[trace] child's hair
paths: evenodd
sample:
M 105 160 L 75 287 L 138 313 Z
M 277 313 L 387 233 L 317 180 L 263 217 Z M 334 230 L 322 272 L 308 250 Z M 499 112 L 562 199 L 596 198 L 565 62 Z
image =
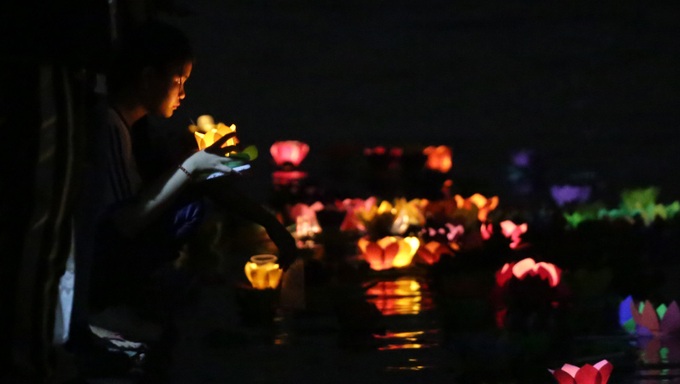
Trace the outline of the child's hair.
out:
M 177 27 L 162 21 L 152 20 L 144 23 L 132 29 L 114 43 L 107 79 L 108 93 L 114 94 L 137 81 L 138 77 L 146 67 L 150 67 L 163 70 L 174 64 L 180 64 L 195 60 L 190 41 L 183 31 Z

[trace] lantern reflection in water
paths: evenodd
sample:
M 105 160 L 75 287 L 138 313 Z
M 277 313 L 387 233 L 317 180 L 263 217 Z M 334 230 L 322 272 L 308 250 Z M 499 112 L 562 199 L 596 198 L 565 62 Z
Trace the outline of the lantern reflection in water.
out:
M 416 315 L 423 311 L 432 309 L 432 298 L 425 292 L 427 287 L 424 283 L 420 282 L 413 278 L 405 277 L 392 281 L 381 281 L 369 287 L 366 292 L 367 301 L 375 305 L 380 312 L 385 316 L 396 315 Z

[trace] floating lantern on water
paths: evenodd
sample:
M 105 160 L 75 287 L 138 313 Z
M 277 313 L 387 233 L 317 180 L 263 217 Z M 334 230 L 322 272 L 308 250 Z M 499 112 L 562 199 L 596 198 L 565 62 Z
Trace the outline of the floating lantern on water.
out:
M 448 245 L 452 249 L 457 251 L 460 247 L 458 243 L 460 239 L 464 234 L 465 230 L 461 224 L 455 225 L 451 223 L 446 223 L 441 227 L 425 227 L 419 232 L 421 239 Z
M 278 258 L 274 255 L 264 254 L 252 256 L 245 266 L 245 273 L 253 288 L 260 290 L 269 289 L 275 289 L 279 284 L 283 271 L 276 262 Z
M 567 204 L 574 203 L 584 203 L 590 198 L 591 190 L 591 186 L 559 185 L 555 185 L 550 188 L 552 198 L 559 207 L 562 207 Z
M 354 198 L 356 199 L 345 199 L 341 201 L 336 201 L 336 206 L 340 209 L 345 210 L 346 214 L 340 226 L 340 231 L 365 231 L 366 229 L 363 223 L 360 219 L 357 213 L 360 210 L 370 210 L 377 202 L 377 198 L 373 196 L 366 199 Z
M 521 241 L 521 235 L 525 233 L 529 226 L 525 223 L 519 225 L 509 220 L 505 220 L 500 223 L 502 233 L 506 237 L 511 240 L 510 248 L 515 249 L 520 245 Z
M 483 240 L 488 240 L 492 237 L 493 233 L 493 224 L 491 223 L 486 224 L 482 223 L 480 227 L 480 233 Z
M 384 200 L 378 205 L 374 204 L 378 201 L 372 199 L 371 204 L 355 207 L 354 212 L 361 225 L 368 233 L 374 237 L 378 237 L 386 235 L 400 235 L 406 232 L 410 225 L 422 225 L 425 221 L 422 208 L 425 204 L 425 200 L 415 199 L 408 201 L 401 199 L 395 199 L 395 206 L 390 201 Z
M 655 308 L 649 300 L 637 304 L 632 300 L 628 301 L 632 318 L 636 326 L 636 331 L 638 335 L 657 335 L 676 334 L 680 329 L 680 309 L 674 300 L 668 306 L 662 304 Z
M 453 250 L 448 246 L 439 242 L 432 241 L 427 243 L 420 246 L 417 251 L 417 260 L 430 265 L 437 263 L 440 259 L 442 255 L 446 254 L 453 255 Z
M 464 209 L 469 210 L 473 209 L 473 205 L 477 210 L 477 217 L 479 221 L 484 222 L 487 220 L 488 214 L 498 206 L 499 202 L 499 198 L 495 196 L 488 198 L 478 193 L 475 193 L 466 199 L 459 195 L 455 195 L 454 198 L 459 209 Z
M 559 384 L 607 384 L 614 366 L 606 360 L 602 360 L 594 365 L 586 364 L 580 367 L 569 364 L 565 364 L 559 369 L 556 370 L 548 369 L 555 378 Z
M 452 165 L 452 150 L 447 146 L 442 145 L 438 146 L 429 146 L 423 149 L 423 154 L 428 157 L 425 164 L 425 168 L 442 173 L 447 173 L 451 169 Z
M 275 163 L 279 169 L 273 172 L 272 176 L 274 185 L 282 186 L 295 185 L 307 177 L 307 173 L 297 169 L 308 153 L 310 148 L 308 144 L 295 140 L 289 140 L 285 141 L 276 141 L 270 148 L 270 152 Z
M 561 276 L 561 269 L 551 263 L 543 262 L 536 263 L 532 258 L 527 258 L 515 263 L 506 263 L 500 270 L 496 272 L 496 279 L 498 286 L 504 286 L 512 277 L 522 280 L 529 276 L 537 276 L 548 282 L 551 287 L 555 287 L 559 284 Z
M 294 140 L 289 140 L 285 141 L 276 141 L 270 148 L 270 152 L 277 166 L 284 168 L 288 166 L 295 168 L 298 167 L 308 154 L 310 148 L 309 145 L 303 142 Z
M 314 236 L 322 231 L 317 219 L 316 213 L 324 208 L 323 204 L 320 202 L 316 202 L 311 205 L 300 203 L 293 205 L 290 209 L 290 218 L 296 222 L 296 235 L 298 238 Z
M 371 269 L 378 271 L 393 268 L 401 268 L 410 265 L 418 249 L 420 242 L 418 238 L 414 236 L 402 237 L 392 236 L 388 236 L 382 238 L 375 242 L 371 241 L 366 238 L 359 239 L 357 244 L 364 258 L 369 264 Z

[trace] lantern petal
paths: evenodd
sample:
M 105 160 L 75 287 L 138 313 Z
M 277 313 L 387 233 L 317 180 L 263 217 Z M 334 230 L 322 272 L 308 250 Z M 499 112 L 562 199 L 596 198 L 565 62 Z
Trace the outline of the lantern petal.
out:
M 396 256 L 399 254 L 401 246 L 400 246 L 399 242 L 393 242 L 385 247 L 384 252 L 384 264 L 386 265 L 386 269 L 392 267 Z
M 579 370 L 576 374 L 574 378 L 577 384 L 601 384 L 601 376 L 598 370 L 589 364 L 584 364 Z
M 595 364 L 594 367 L 598 370 L 600 374 L 602 379 L 601 384 L 607 384 L 613 370 L 613 365 L 609 362 L 606 360 L 601 360 L 601 361 Z
M 568 373 L 560 369 L 552 371 L 551 372 L 552 374 L 559 384 L 575 384 L 576 382 L 574 378 Z
M 652 332 L 658 332 L 660 329 L 658 316 L 654 307 L 649 300 L 645 301 L 643 310 L 641 316 L 641 322 L 640 324 Z
M 513 275 L 512 268 L 512 264 L 508 263 L 507 263 L 498 271 L 497 271 L 495 276 L 496 278 L 497 285 L 502 287 L 503 286 L 508 282 Z
M 513 275 L 520 279 L 525 278 L 527 274 L 534 272 L 534 269 L 536 265 L 535 261 L 531 258 L 525 258 L 514 265 L 512 269 Z
M 680 329 L 680 309 L 675 301 L 670 303 L 664 316 L 661 320 L 660 327 L 661 331 L 665 333 L 674 333 Z
M 365 250 L 363 254 L 364 258 L 369 264 L 371 269 L 376 270 L 381 270 L 390 268 L 385 261 L 383 249 L 377 244 L 370 241 L 366 246 Z
M 279 284 L 283 271 L 282 269 L 278 268 L 278 264 L 277 264 L 275 269 L 270 270 L 267 275 L 268 279 L 268 283 L 269 287 L 275 289 Z

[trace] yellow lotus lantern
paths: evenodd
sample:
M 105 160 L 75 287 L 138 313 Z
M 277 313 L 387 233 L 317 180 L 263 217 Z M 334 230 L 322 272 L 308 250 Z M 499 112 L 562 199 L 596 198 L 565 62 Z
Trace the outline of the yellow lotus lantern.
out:
M 371 241 L 366 238 L 359 239 L 358 246 L 361 251 L 364 258 L 373 270 L 384 270 L 392 268 L 402 268 L 410 265 L 420 245 L 420 240 L 414 236 L 403 237 L 393 236 L 388 236 L 382 238 L 375 242 Z
M 497 196 L 495 196 L 488 198 L 478 193 L 476 193 L 466 199 L 459 195 L 455 195 L 454 198 L 456 202 L 459 209 L 471 209 L 473 205 L 477 208 L 478 212 L 478 221 L 485 222 L 490 211 L 494 210 L 498 206 L 499 200 Z
M 245 273 L 253 288 L 261 290 L 268 289 L 275 289 L 279 284 L 283 271 L 276 262 L 278 258 L 274 255 L 268 254 L 253 255 L 245 266 Z
M 227 135 L 236 132 L 236 125 L 234 124 L 228 126 L 225 124 L 220 122 L 215 124 L 211 115 L 203 115 L 199 117 L 196 125 L 190 125 L 189 129 L 193 132 L 198 145 L 199 150 L 203 150 L 213 144 L 214 142 Z M 239 142 L 236 136 L 234 136 L 226 141 L 223 146 L 236 146 Z

